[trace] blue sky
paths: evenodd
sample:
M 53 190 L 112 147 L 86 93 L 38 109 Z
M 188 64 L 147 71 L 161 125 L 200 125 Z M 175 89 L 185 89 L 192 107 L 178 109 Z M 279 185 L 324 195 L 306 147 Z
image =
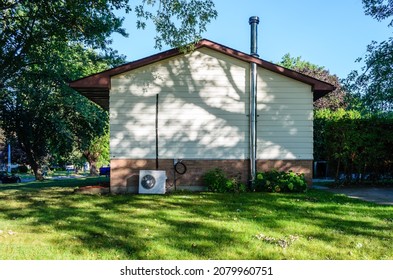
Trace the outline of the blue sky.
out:
M 210 23 L 207 31 L 202 37 L 244 52 L 249 53 L 250 29 L 248 22 L 249 16 L 259 16 L 260 22 L 258 29 L 258 52 L 261 58 L 273 62 L 279 62 L 284 54 L 289 53 L 295 57 L 300 56 L 305 60 L 324 67 L 341 78 L 345 78 L 352 69 L 360 69 L 361 64 L 354 61 L 359 57 L 363 57 L 366 52 L 366 47 L 373 40 L 380 42 L 391 36 L 393 28 L 387 28 L 388 21 L 380 22 L 364 14 L 361 0 L 224 0 L 214 0 L 218 14 L 218 18 Z M 130 35 L 127 39 L 117 35 L 113 36 L 113 48 L 126 55 L 128 62 L 160 52 L 154 46 L 155 31 L 152 25 L 143 30 L 136 29 L 136 20 L 132 13 L 125 17 L 124 27 Z M 168 45 L 164 46 L 162 51 L 169 49 Z

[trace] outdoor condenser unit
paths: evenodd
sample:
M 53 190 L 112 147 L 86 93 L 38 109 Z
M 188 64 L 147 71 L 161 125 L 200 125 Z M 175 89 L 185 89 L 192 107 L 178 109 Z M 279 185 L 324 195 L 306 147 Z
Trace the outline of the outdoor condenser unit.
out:
M 165 194 L 166 188 L 166 172 L 162 170 L 140 170 L 139 173 L 139 193 L 142 194 Z

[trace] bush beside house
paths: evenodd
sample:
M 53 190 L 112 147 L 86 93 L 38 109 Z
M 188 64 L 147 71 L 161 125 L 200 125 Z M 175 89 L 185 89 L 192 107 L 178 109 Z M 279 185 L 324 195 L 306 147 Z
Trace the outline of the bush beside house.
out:
M 336 111 L 324 110 L 315 111 L 314 122 L 314 160 L 328 160 L 332 175 L 338 181 L 342 183 L 357 183 L 367 181 L 371 181 L 375 182 L 384 180 L 392 177 L 393 173 L 393 114 L 383 114 L 363 115 L 356 111 L 346 111 L 341 109 Z
M 307 189 L 307 183 L 304 174 L 298 174 L 292 171 L 287 172 L 274 170 L 266 172 L 258 172 L 251 189 L 248 191 L 264 192 L 305 192 Z M 239 193 L 247 191 L 247 188 L 245 184 L 241 183 L 241 178 L 237 177 L 228 177 L 223 170 L 219 168 L 215 168 L 205 173 L 203 177 L 205 183 L 209 191 L 222 193 L 231 192 Z

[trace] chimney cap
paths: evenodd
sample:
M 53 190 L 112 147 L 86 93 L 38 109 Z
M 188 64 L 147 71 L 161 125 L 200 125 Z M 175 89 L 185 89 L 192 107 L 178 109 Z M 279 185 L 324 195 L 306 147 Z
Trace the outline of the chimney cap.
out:
M 257 16 L 253 16 L 249 18 L 249 24 L 253 24 L 254 23 L 259 24 L 259 17 Z

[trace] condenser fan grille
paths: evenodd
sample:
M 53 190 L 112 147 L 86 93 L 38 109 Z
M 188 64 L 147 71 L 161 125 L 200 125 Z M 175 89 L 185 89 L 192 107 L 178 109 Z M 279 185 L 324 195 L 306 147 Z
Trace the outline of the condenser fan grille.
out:
M 166 172 L 163 170 L 140 170 L 139 173 L 139 193 L 144 194 L 164 194 L 166 191 Z
M 143 188 L 147 189 L 151 189 L 155 186 L 156 182 L 155 178 L 151 175 L 147 174 L 149 175 L 145 175 L 141 180 L 141 184 Z

